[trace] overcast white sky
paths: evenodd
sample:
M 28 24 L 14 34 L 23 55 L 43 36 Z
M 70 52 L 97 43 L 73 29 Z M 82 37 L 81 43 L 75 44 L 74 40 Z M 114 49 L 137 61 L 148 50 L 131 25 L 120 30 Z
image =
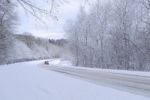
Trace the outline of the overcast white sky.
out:
M 19 29 L 18 33 L 21 34 L 24 32 L 29 32 L 36 36 L 40 37 L 53 38 L 61 38 L 65 37 L 65 33 L 63 27 L 64 29 L 65 22 L 68 20 L 75 20 L 78 12 L 80 8 L 80 6 L 84 4 L 83 1 L 85 0 L 70 0 L 69 3 L 64 4 L 59 7 L 59 12 L 57 14 L 59 20 L 58 21 L 51 18 L 45 17 L 43 17 L 43 19 L 46 24 L 47 25 L 42 24 L 41 22 L 37 21 L 37 19 L 28 14 L 25 13 L 23 9 L 24 8 L 19 7 L 19 16 L 20 22 L 19 21 L 20 26 L 19 24 Z M 45 6 L 44 4 L 41 6 Z M 38 3 L 41 4 L 41 2 Z

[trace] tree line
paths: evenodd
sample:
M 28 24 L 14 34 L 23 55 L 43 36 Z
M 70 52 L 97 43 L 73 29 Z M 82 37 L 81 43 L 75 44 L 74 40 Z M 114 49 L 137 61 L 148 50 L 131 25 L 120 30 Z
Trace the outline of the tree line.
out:
M 106 2 L 102 2 L 101 0 L 97 0 L 97 2 L 96 3 L 92 5 L 91 9 L 89 11 L 85 11 L 84 7 L 81 7 L 79 13 L 77 17 L 77 21 L 73 22 L 73 21 L 68 22 L 67 25 L 66 34 L 67 32 L 71 43 L 70 45 L 74 55 L 74 62 L 76 65 L 80 65 L 89 67 L 106 68 L 115 69 L 138 70 L 150 70 L 150 14 L 150 0 L 109 0 Z

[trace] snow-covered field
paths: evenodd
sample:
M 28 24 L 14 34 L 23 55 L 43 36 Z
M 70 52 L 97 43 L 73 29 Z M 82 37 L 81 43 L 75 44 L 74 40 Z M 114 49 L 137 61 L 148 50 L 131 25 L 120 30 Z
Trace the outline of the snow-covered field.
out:
M 88 82 L 83 80 L 83 81 L 69 76 L 48 70 L 46 70 L 42 67 L 43 61 L 34 61 L 32 62 L 20 63 L 16 64 L 0 66 L 0 100 L 149 100 L 150 98 L 145 97 L 132 94 L 125 92 L 120 91 L 110 88 L 97 85 Z M 57 61 L 54 61 L 53 64 L 58 64 Z M 69 62 L 65 62 L 66 64 Z

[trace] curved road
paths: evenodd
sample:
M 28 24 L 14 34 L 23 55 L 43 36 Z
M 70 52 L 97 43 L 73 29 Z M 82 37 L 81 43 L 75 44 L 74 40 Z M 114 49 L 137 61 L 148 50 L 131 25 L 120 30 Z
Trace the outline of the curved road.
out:
M 96 83 L 97 85 L 101 85 L 114 88 L 117 89 L 135 94 L 145 96 L 150 98 L 150 77 L 146 76 L 132 75 L 128 74 L 114 73 L 108 72 L 104 72 L 99 70 L 95 70 L 85 69 L 77 67 L 73 68 L 74 67 L 67 67 L 52 65 L 48 66 L 45 66 L 45 68 L 51 70 L 62 73 L 78 78 L 86 80 L 92 82 Z

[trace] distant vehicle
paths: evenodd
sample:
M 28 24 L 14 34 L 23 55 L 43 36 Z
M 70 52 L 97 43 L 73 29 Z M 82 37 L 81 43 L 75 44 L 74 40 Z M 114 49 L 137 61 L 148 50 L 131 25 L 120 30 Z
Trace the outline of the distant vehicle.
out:
M 49 61 L 45 61 L 44 63 L 45 65 L 49 65 Z

